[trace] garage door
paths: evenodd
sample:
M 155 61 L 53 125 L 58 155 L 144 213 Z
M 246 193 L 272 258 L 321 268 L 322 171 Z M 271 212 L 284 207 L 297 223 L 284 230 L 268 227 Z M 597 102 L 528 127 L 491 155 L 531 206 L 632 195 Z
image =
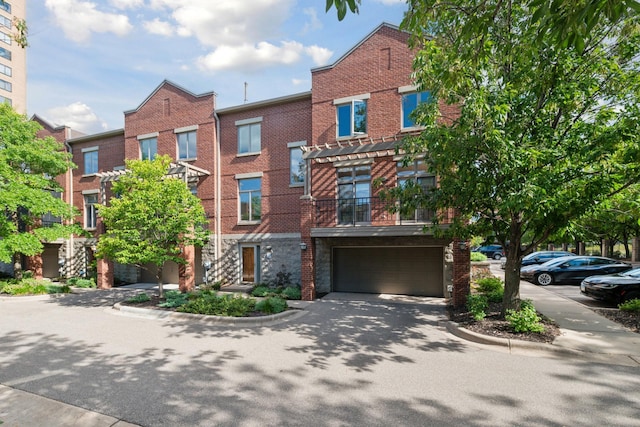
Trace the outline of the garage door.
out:
M 443 297 L 443 249 L 438 247 L 369 247 L 365 248 L 339 247 L 333 249 L 333 291 L 340 292 L 380 293 Z

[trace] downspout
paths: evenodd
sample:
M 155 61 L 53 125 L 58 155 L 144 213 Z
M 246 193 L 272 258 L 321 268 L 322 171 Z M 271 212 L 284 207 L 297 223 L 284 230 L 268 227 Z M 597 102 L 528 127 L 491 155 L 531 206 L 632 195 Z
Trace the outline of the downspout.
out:
M 74 254 L 74 237 L 72 233 L 67 241 L 66 259 L 65 263 L 66 267 L 66 274 L 69 278 L 71 272 L 70 269 L 73 264 Z M 74 206 L 74 198 L 73 175 L 72 168 L 68 166 L 67 174 L 69 183 L 68 186 L 69 192 L 68 197 L 68 201 L 70 209 L 70 216 L 72 219 L 69 221 L 73 221 L 72 215 Z M 72 146 L 67 142 L 69 138 L 70 128 L 65 127 L 65 135 L 64 144 L 70 154 L 73 155 Z
M 220 144 L 220 121 L 215 109 L 215 93 L 214 95 L 214 118 L 216 122 L 215 131 L 215 136 L 214 153 L 216 161 L 215 162 L 215 188 L 214 192 L 215 202 L 215 232 L 216 236 L 215 251 L 215 277 L 217 281 L 222 280 L 221 267 L 221 246 L 222 242 L 221 231 L 221 172 L 220 167 L 221 163 L 220 156 L 221 151 Z

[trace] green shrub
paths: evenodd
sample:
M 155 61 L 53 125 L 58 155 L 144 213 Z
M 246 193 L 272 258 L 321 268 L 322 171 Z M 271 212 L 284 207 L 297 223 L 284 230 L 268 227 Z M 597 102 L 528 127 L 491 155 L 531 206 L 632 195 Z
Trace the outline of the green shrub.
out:
M 269 314 L 273 314 L 282 312 L 287 309 L 287 304 L 286 300 L 281 297 L 268 297 L 256 303 L 255 308 L 258 311 Z
M 49 294 L 70 293 L 71 291 L 71 287 L 65 284 L 66 285 L 47 285 L 47 291 Z
M 484 294 L 488 294 L 495 291 L 504 289 L 504 285 L 501 279 L 494 277 L 489 277 L 476 280 L 476 288 L 479 292 Z
M 477 322 L 487 317 L 485 311 L 488 307 L 488 301 L 486 295 L 476 294 L 471 294 L 467 296 L 467 308 Z
M 541 322 L 541 320 L 530 300 L 523 300 L 519 311 L 508 309 L 505 316 L 505 318 L 510 324 L 516 333 L 524 332 L 535 332 L 537 333 L 544 332 L 544 327 Z
M 270 294 L 273 293 L 273 289 L 272 289 L 267 285 L 258 285 L 251 291 L 251 295 L 255 297 L 265 297 Z
M 281 293 L 282 297 L 289 300 L 300 300 L 301 298 L 301 292 L 300 288 L 291 286 L 283 289 Z
M 190 295 L 186 293 L 182 293 L 176 290 L 170 290 L 165 293 L 165 301 L 158 304 L 159 307 L 168 308 L 176 308 L 181 306 L 185 304 L 189 299 Z
M 250 312 L 254 310 L 256 302 L 254 298 L 250 298 L 239 295 L 218 295 L 209 291 L 205 291 L 191 299 L 177 310 L 183 312 L 198 314 L 240 317 L 246 316 Z
M 492 303 L 500 303 L 503 301 L 504 293 L 504 289 L 499 289 L 494 291 L 493 291 L 486 294 L 488 301 Z
M 483 254 L 479 252 L 471 252 L 470 255 L 470 261 L 475 262 L 487 261 L 488 257 Z
M 74 277 L 67 280 L 67 285 L 82 288 L 96 288 L 96 284 L 93 278 L 85 279 L 87 278 L 85 278 Z
M 140 293 L 126 300 L 125 302 L 130 303 L 140 303 L 150 301 L 150 296 L 146 293 Z
M 633 299 L 618 305 L 618 308 L 623 311 L 637 312 L 640 313 L 640 299 Z
M 12 295 L 40 295 L 49 293 L 48 287 L 51 286 L 49 282 L 30 278 L 25 278 L 19 281 L 11 280 L 4 282 L 0 292 Z

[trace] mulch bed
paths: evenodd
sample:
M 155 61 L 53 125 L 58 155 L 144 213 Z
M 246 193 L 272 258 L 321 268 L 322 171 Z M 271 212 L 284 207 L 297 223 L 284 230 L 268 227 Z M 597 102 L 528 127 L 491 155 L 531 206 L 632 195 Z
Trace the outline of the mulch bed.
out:
M 490 303 L 487 312 L 487 316 L 482 321 L 476 321 L 471 314 L 464 307 L 458 308 L 449 307 L 448 312 L 450 320 L 455 322 L 464 328 L 473 332 L 484 335 L 502 338 L 544 343 L 551 343 L 555 338 L 561 334 L 560 330 L 555 323 L 541 315 L 542 321 L 546 331 L 539 333 L 527 332 L 519 333 L 513 332 L 509 322 L 504 319 L 501 315 L 502 303 Z

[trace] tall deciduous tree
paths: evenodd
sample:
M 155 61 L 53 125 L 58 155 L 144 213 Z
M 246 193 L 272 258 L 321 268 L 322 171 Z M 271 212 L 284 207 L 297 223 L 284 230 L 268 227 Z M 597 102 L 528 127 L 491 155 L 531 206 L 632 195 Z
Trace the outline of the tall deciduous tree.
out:
M 426 153 L 425 160 L 440 182 L 438 188 L 426 194 L 410 187 L 390 190 L 391 196 L 403 198 L 405 203 L 419 204 L 440 211 L 454 207 L 460 214 L 450 231 L 462 236 L 492 232 L 507 249 L 504 308 L 518 308 L 520 261 L 524 253 L 563 228 L 598 202 L 638 180 L 640 151 L 640 75 L 639 70 L 640 26 L 637 15 L 620 14 L 624 18 L 598 21 L 593 25 L 580 48 L 573 46 L 559 47 L 553 34 L 540 36 L 539 27 L 533 23 L 526 3 L 498 0 L 488 0 L 477 4 L 461 0 L 444 1 L 412 1 L 402 26 L 412 34 L 412 46 L 419 50 L 415 59 L 415 78 L 420 88 L 430 91 L 434 101 L 420 107 L 414 119 L 425 127 L 420 137 L 408 139 L 404 147 L 409 158 Z M 438 101 L 460 106 L 456 114 L 443 118 Z M 532 239 L 522 247 L 525 234 Z
M 41 128 L 37 122 L 30 121 L 13 110 L 8 104 L 2 103 L 0 107 L 0 210 L 0 261 L 7 262 L 13 261 L 15 278 L 21 278 L 22 270 L 21 255 L 32 256 L 43 252 L 43 243 L 67 237 L 74 232 L 82 232 L 77 225 L 62 224 L 63 220 L 72 220 L 78 213 L 57 195 L 63 190 L 55 178 L 74 166 L 71 161 L 70 154 L 65 151 L 63 146 L 51 137 L 37 138 L 37 133 Z M 60 218 L 60 222 L 47 223 L 42 220 L 45 215 L 55 218 Z
M 111 199 L 109 206 L 101 206 L 98 210 L 98 215 L 103 219 L 106 231 L 99 239 L 97 246 L 97 256 L 101 258 L 106 257 L 123 264 L 134 264 L 141 268 L 150 263 L 157 267 L 156 274 L 160 297 L 163 298 L 162 274 L 164 264 L 168 261 L 185 264 L 185 260 L 181 255 L 181 248 L 190 245 L 202 246 L 208 235 L 205 214 L 200 199 L 192 194 L 184 181 L 167 175 L 170 165 L 170 157 L 160 156 L 153 161 L 143 160 L 128 160 L 126 164 L 128 172 L 122 176 L 113 184 L 113 192 L 118 196 Z

